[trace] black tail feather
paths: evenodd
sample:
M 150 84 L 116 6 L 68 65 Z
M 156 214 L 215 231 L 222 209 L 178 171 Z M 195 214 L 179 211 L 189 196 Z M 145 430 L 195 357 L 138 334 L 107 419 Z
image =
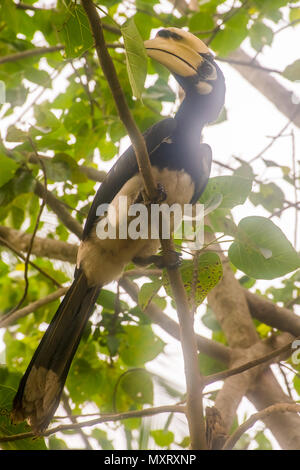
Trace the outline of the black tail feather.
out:
M 40 432 L 47 427 L 59 404 L 60 398 L 73 358 L 78 346 L 88 319 L 91 314 L 100 291 L 101 287 L 88 287 L 86 277 L 82 271 L 78 271 L 74 281 L 64 298 L 43 337 L 19 385 L 13 404 L 12 418 L 13 422 L 21 421 L 27 418 L 35 432 Z

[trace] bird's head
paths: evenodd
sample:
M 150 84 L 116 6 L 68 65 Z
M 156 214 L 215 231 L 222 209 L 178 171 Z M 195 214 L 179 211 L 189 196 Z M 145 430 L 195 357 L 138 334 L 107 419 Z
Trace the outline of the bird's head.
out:
M 174 27 L 159 30 L 155 38 L 145 41 L 145 46 L 148 56 L 154 59 L 169 69 L 179 83 L 185 91 L 187 98 L 189 97 L 194 101 L 198 96 L 203 98 L 202 102 L 207 104 L 207 112 L 209 112 L 208 121 L 212 121 L 216 119 L 220 112 L 224 104 L 225 90 L 225 80 L 222 72 L 214 60 L 213 56 L 205 43 L 191 33 Z

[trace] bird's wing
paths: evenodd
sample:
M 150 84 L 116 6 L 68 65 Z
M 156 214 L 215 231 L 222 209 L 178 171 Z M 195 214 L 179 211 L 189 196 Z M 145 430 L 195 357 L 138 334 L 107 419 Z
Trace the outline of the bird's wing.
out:
M 91 230 L 97 219 L 96 213 L 97 207 L 101 204 L 110 203 L 122 187 L 132 176 L 138 172 L 138 167 L 134 150 L 131 145 L 118 159 L 114 166 L 111 169 L 99 188 L 96 194 L 88 215 L 83 232 L 83 240 L 88 237 Z M 150 159 L 151 161 L 151 155 L 165 139 L 172 135 L 176 127 L 176 121 L 172 118 L 167 118 L 155 124 L 144 133 L 145 140 Z

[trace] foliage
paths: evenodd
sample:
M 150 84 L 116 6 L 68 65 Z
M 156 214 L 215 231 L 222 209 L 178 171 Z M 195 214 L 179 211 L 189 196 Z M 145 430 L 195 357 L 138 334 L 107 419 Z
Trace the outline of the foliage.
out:
M 7 125 L 0 144 L 0 225 L 31 234 L 35 228 L 41 202 L 37 190 L 37 183 L 46 183 L 51 192 L 79 223 L 83 223 L 97 186 L 87 175 L 83 167 L 107 171 L 109 161 L 116 157 L 123 148 L 124 128 L 120 121 L 108 85 L 94 53 L 94 41 L 83 8 L 74 0 L 57 0 L 55 8 L 37 9 L 30 0 L 28 9 L 19 8 L 13 0 L 2 0 L 0 7 L 0 79 L 5 83 L 7 103 L 0 107 L 1 117 Z M 207 41 L 218 56 L 226 57 L 248 37 L 256 52 L 272 45 L 275 31 L 288 11 L 290 21 L 299 21 L 300 9 L 292 0 L 254 0 L 240 3 L 221 0 L 200 0 L 198 11 L 163 10 L 160 0 L 123 2 L 116 0 L 99 0 L 108 46 L 118 42 L 119 46 L 109 48 L 129 106 L 139 127 L 143 131 L 162 118 L 166 103 L 175 102 L 175 94 L 169 83 L 169 72 L 155 62 L 148 62 L 149 83 L 145 83 L 147 63 L 142 41 L 149 38 L 151 31 L 164 26 L 186 27 L 203 40 Z M 160 277 L 151 274 L 142 279 L 137 306 L 119 296 L 114 286 L 103 290 L 98 300 L 97 311 L 92 317 L 71 368 L 66 387 L 74 414 L 84 412 L 84 405 L 92 403 L 96 412 L 117 412 L 138 410 L 157 402 L 158 379 L 147 371 L 148 363 L 156 361 L 165 354 L 165 344 L 144 312 L 151 301 L 163 311 L 169 311 L 171 291 L 164 272 Z M 210 224 L 219 240 L 229 240 L 229 256 L 233 271 L 242 272 L 241 285 L 254 287 L 257 279 L 274 279 L 291 273 L 278 288 L 274 285 L 265 292 L 266 296 L 289 307 L 299 303 L 299 272 L 293 273 L 300 265 L 299 255 L 278 226 L 280 214 L 287 206 L 284 190 L 268 178 L 268 172 L 276 167 L 281 173 L 281 180 L 294 190 L 296 182 L 293 168 L 264 159 L 264 181 L 259 180 L 253 165 L 241 161 L 229 174 L 212 177 L 200 201 L 211 208 Z M 23 433 L 30 429 L 24 424 L 12 428 L 8 417 L 14 390 L 58 305 L 57 300 L 22 318 L 4 334 L 5 352 L 5 368 L 0 368 L 0 435 Z M 208 293 L 220 281 L 223 265 L 215 252 L 201 252 L 196 264 L 191 256 L 184 256 L 181 271 L 192 309 L 202 305 Z M 162 429 L 148 429 L 147 419 L 136 418 L 116 423 L 115 432 L 125 432 L 129 445 L 165 448 L 188 447 L 186 432 L 178 439 L 175 425 L 162 419 Z M 18 305 L 25 288 L 24 259 L 3 243 L 1 238 L 0 280 L 1 314 L 5 315 Z M 24 306 L 56 291 L 53 279 L 60 284 L 68 282 L 73 270 L 60 261 L 32 255 L 31 259 L 39 269 L 28 266 L 28 289 Z M 71 243 L 75 240 L 59 218 L 48 212 L 40 219 L 38 236 Z M 64 439 L 24 439 L 1 444 L 2 449 L 61 449 L 67 446 L 67 432 Z M 208 308 L 202 320 L 215 341 L 226 344 L 226 338 L 212 310 Z M 108 436 L 105 424 L 92 430 L 92 437 L 101 449 L 113 449 L 116 444 Z M 207 375 L 223 370 L 225 365 L 204 354 L 199 355 L 201 373 Z M 291 81 L 299 80 L 299 59 L 285 68 L 282 76 Z M 235 224 L 234 209 L 246 203 L 250 205 L 251 215 Z M 269 449 L 271 444 L 262 431 L 254 439 L 260 449 Z M 159 386 L 170 392 L 167 380 L 161 380 Z M 263 208 L 265 217 L 256 216 L 256 207 Z M 219 125 L 226 124 L 227 115 L 224 111 Z M 140 440 L 133 437 L 132 430 L 139 430 Z M 296 375 L 294 386 L 299 393 L 299 379 Z M 15 53 L 21 56 L 6 60 Z M 35 54 L 38 47 L 47 48 Z M 179 399 L 181 394 L 176 390 L 175 396 Z

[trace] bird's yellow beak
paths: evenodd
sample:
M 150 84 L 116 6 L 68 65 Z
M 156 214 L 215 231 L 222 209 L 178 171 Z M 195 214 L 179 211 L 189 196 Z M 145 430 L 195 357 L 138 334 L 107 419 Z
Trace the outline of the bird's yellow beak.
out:
M 188 77 L 197 74 L 200 67 L 204 60 L 201 54 L 210 54 L 208 47 L 198 38 L 189 32 L 174 27 L 170 27 L 159 31 L 154 39 L 145 41 L 144 43 L 148 56 L 154 59 L 169 69 L 171 73 L 174 73 L 183 77 Z

